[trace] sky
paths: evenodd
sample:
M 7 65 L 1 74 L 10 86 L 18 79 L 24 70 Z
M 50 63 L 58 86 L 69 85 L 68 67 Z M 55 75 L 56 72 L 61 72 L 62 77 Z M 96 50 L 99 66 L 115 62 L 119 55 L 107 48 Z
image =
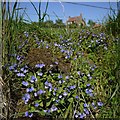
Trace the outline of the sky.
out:
M 108 14 L 112 14 L 111 10 L 105 8 L 111 8 L 116 10 L 117 13 L 117 2 L 86 2 L 74 2 L 70 3 L 60 2 L 49 2 L 47 12 L 48 16 L 46 16 L 45 20 L 53 20 L 55 23 L 55 21 L 57 18 L 62 19 L 64 23 L 66 22 L 69 16 L 73 17 L 75 16 L 79 16 L 81 12 L 84 20 L 85 18 L 85 20 L 87 24 L 88 20 L 92 20 L 98 23 L 100 22 L 101 23 L 107 19 Z M 38 21 L 38 15 L 37 15 L 35 10 L 33 6 L 32 6 L 30 2 L 20 2 L 20 7 L 25 8 L 26 8 L 26 10 L 27 16 L 25 13 L 25 19 L 29 20 L 30 17 L 30 19 L 33 21 Z M 41 5 L 41 13 L 44 13 L 46 6 L 46 2 L 42 2 Z M 38 9 L 38 2 L 33 2 L 37 9 Z M 98 7 L 103 7 L 101 8 L 96 8 Z M 21 13 L 23 12 L 22 10 Z M 27 17 L 29 16 L 29 18 Z M 93 7 L 90 7 L 91 6 Z

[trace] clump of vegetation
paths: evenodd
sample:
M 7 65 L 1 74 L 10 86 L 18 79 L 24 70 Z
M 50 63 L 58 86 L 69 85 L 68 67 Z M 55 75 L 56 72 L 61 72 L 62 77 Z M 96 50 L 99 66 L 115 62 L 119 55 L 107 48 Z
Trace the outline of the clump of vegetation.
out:
M 55 72 L 67 73 L 70 72 L 70 67 L 71 65 L 69 60 L 69 62 L 65 60 L 65 56 L 59 53 L 59 54 L 52 53 L 52 50 L 45 48 L 32 48 L 28 53 L 26 60 L 26 64 L 27 64 L 33 69 L 34 69 L 36 64 L 44 64 L 45 66 L 46 71 L 49 70 L 51 70 Z
M 3 65 L 3 75 L 4 81 L 9 86 L 5 90 L 9 88 L 10 94 L 5 95 L 9 98 L 8 103 L 8 119 L 13 118 L 33 118 L 37 119 L 38 117 L 59 118 L 100 118 L 119 117 L 119 101 L 117 97 L 119 95 L 118 92 L 119 85 L 116 76 L 117 63 L 117 59 L 116 55 L 117 51 L 116 48 L 118 39 L 112 35 L 106 34 L 104 30 L 92 30 L 89 28 L 85 28 L 81 30 L 79 28 L 73 29 L 55 29 L 51 28 L 46 30 L 46 29 L 38 27 L 37 25 L 33 26 L 33 23 L 27 25 L 21 24 L 24 22 L 17 22 L 17 26 L 13 26 L 11 29 L 11 25 L 14 25 L 12 18 L 9 23 L 10 32 L 5 26 L 5 33 L 9 33 L 3 37 L 4 43 L 4 50 L 3 54 L 4 58 Z M 39 26 L 41 22 L 43 20 L 39 18 Z M 18 26 L 19 31 L 15 32 L 14 29 L 15 27 L 16 31 Z M 5 55 L 8 55 L 6 60 Z M 58 23 L 62 23 L 59 20 Z M 31 4 L 35 7 L 33 3 Z

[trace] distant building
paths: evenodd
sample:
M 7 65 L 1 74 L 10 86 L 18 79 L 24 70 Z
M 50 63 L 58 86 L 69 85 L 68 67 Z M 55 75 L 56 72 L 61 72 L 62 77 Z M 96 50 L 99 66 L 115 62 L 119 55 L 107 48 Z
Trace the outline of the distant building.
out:
M 74 23 L 78 25 L 86 26 L 86 24 L 82 17 L 82 14 L 79 15 L 81 16 L 70 17 L 70 15 L 67 21 L 68 26 L 69 24 L 73 24 Z
M 97 28 L 102 27 L 102 25 L 98 23 L 95 23 L 93 27 L 93 28 Z

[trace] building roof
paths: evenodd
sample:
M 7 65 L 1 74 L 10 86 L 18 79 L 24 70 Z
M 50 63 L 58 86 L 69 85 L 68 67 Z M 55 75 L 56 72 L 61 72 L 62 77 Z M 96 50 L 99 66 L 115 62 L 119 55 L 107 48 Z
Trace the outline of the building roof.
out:
M 73 17 L 69 17 L 69 20 L 68 18 L 67 22 L 71 22 L 79 20 L 82 20 L 82 17 L 80 16 L 77 16 Z
M 79 24 L 81 21 L 83 25 L 87 25 L 86 24 L 82 17 L 82 14 L 79 15 L 81 16 L 70 17 L 68 18 L 67 23 L 72 22 Z

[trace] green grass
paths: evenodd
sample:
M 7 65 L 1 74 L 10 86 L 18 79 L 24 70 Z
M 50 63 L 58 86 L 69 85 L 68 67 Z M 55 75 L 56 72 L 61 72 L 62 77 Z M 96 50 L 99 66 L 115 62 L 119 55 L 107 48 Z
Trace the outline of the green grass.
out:
M 37 115 L 42 116 L 48 116 L 56 118 L 74 118 L 74 110 L 78 111 L 83 112 L 84 108 L 82 104 L 87 103 L 91 106 L 88 109 L 90 113 L 88 117 L 103 118 L 120 118 L 120 102 L 119 95 L 120 97 L 119 86 L 119 69 L 120 59 L 119 44 L 115 37 L 118 37 L 118 33 L 113 34 L 113 32 L 109 31 L 101 30 L 97 29 L 91 30 L 90 28 L 80 29 L 69 29 L 65 28 L 61 29 L 53 28 L 40 28 L 40 24 L 36 25 L 33 23 L 28 24 L 23 22 L 23 16 L 19 16 L 19 11 L 16 11 L 17 5 L 18 3 L 16 2 L 13 7 L 12 14 L 10 12 L 9 3 L 6 9 L 5 14 L 3 14 L 3 56 L 3 78 L 8 88 L 4 88 L 10 90 L 9 96 L 7 96 L 7 102 L 9 106 L 7 106 L 7 120 L 10 116 L 17 117 L 26 111 L 32 112 L 36 111 Z M 33 85 L 29 83 L 31 85 L 37 90 L 41 89 L 46 90 L 46 96 L 42 95 L 40 99 L 36 99 L 30 92 L 32 102 L 24 106 L 26 107 L 20 110 L 21 106 L 16 105 L 22 103 L 23 106 L 24 104 L 21 98 L 25 93 L 26 87 L 22 85 L 22 82 L 25 81 L 29 82 L 31 76 L 35 76 L 39 81 Z M 48 65 L 56 61 L 60 64 L 56 65 L 58 68 L 57 72 L 49 73 L 50 68 L 46 66 L 44 69 L 35 69 L 34 66 L 29 68 L 27 73 L 25 73 L 25 77 L 18 76 L 14 69 L 20 72 L 22 68 L 26 65 L 26 61 L 27 56 L 31 58 L 31 61 L 28 60 L 29 67 L 33 62 L 40 63 L 41 60 Z M 74 85 L 78 86 L 73 90 L 72 90 L 66 98 L 55 104 L 59 110 L 49 114 L 42 111 L 46 109 L 49 109 L 53 103 L 54 99 L 56 100 L 61 93 L 64 93 L 66 88 Z M 46 79 L 55 87 L 61 88 L 56 93 L 55 97 L 50 91 L 45 89 L 44 82 L 45 84 Z M 89 96 L 85 93 L 86 86 L 89 82 L 94 89 L 93 90 L 97 95 L 93 98 Z M 68 83 L 67 81 L 61 85 L 59 84 L 60 78 L 57 77 L 62 73 L 64 81 L 67 75 L 71 76 Z M 98 107 L 95 111 L 91 105 L 93 101 L 96 103 L 101 100 L 104 103 L 102 107 Z M 65 51 L 69 51 L 74 50 L 70 58 L 65 59 L 67 53 L 60 53 L 64 49 Z M 67 73 L 63 71 L 68 70 L 67 64 L 71 64 L 71 71 Z M 39 102 L 39 109 L 33 106 L 33 102 Z M 21 60 L 15 59 L 18 55 L 26 58 Z M 118 21 L 116 21 L 116 18 L 109 18 L 116 24 L 118 24 Z M 93 67 L 96 66 L 94 73 L 91 71 L 91 67 Z M 17 64 L 15 68 L 9 69 L 13 64 Z M 44 74 L 41 78 L 37 73 L 41 72 Z M 62 49 L 54 45 L 55 43 L 62 46 Z M 40 14 L 40 2 L 39 4 L 39 11 L 36 11 L 39 16 Z M 114 31 L 114 27 L 106 25 L 106 30 L 108 26 Z M 80 101 L 75 99 L 76 95 L 80 97 Z M 45 16 L 39 18 L 39 22 L 44 19 Z M 81 74 L 82 77 L 79 76 L 78 71 L 85 74 L 83 75 Z M 46 51 L 46 46 L 49 46 L 48 54 Z M 92 75 L 92 80 L 90 80 L 88 73 Z M 44 41 L 38 45 L 41 40 Z M 47 5 L 46 8 L 45 15 L 47 11 Z M 50 59 L 45 59 L 46 56 Z M 119 27 L 116 26 L 117 31 Z M 102 41 L 96 41 L 101 40 L 102 35 Z M 31 51 L 35 49 L 35 52 Z M 33 3 L 31 4 L 35 7 Z M 55 69 L 53 66 L 53 70 Z M 11 103 L 8 102 L 11 101 Z

